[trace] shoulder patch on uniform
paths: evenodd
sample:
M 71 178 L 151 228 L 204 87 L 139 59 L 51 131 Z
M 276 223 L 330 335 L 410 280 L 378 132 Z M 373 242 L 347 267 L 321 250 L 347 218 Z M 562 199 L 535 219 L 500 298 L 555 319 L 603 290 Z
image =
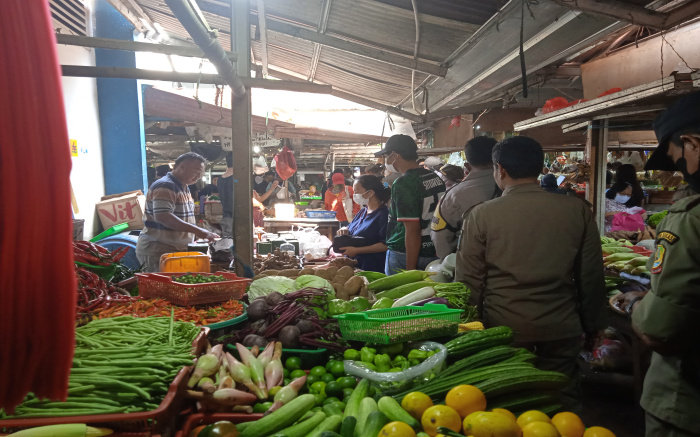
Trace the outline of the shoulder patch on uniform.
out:
M 671 232 L 665 231 L 660 232 L 662 233 L 657 234 L 657 238 L 656 242 L 657 244 L 661 241 L 665 241 L 672 245 L 679 241 L 680 237 L 675 234 Z
M 662 267 L 666 251 L 666 246 L 659 244 L 657 247 L 654 257 L 654 260 L 651 271 L 652 274 L 658 274 L 662 272 Z

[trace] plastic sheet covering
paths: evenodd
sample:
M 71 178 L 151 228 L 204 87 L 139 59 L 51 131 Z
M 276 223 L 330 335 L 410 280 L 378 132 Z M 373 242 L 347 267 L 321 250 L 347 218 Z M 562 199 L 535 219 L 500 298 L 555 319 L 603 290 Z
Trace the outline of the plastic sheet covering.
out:
M 0 94 L 2 101 L 0 108 L 0 185 L 3 195 L 3 204 L 0 216 L 0 343 L 0 407 L 11 413 L 30 391 L 43 398 L 65 401 L 74 347 L 76 301 L 77 297 L 72 248 L 70 180 L 71 159 L 61 86 L 61 78 L 48 2 L 44 0 L 1 0 L 0 5 Z

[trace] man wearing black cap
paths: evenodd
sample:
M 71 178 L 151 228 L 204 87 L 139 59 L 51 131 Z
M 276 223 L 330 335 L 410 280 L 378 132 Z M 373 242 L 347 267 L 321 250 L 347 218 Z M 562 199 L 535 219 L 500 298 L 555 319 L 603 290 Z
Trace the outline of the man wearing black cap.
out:
M 388 138 L 384 148 L 374 155 L 385 157 L 386 168 L 402 175 L 392 184 L 390 209 L 386 243 L 388 247 L 386 262 L 386 273 L 390 275 L 402 270 L 424 269 L 431 262 L 436 259 L 435 248 L 430 237 L 430 223 L 437 205 L 445 191 L 445 186 L 441 178 L 434 172 L 419 166 L 417 162 L 417 146 L 415 140 L 409 136 L 398 134 Z
M 634 328 L 642 339 L 653 350 L 651 364 L 645 378 L 641 406 L 646 410 L 646 437 L 700 436 L 700 342 L 697 337 L 700 330 L 700 194 L 700 100 L 700 92 L 683 97 L 675 102 L 654 121 L 654 128 L 659 144 L 645 166 L 646 170 L 680 171 L 694 194 L 673 204 L 668 214 L 657 227 L 656 250 L 648 265 L 651 275 L 651 291 L 647 293 L 632 292 L 623 294 L 618 300 L 631 316 Z

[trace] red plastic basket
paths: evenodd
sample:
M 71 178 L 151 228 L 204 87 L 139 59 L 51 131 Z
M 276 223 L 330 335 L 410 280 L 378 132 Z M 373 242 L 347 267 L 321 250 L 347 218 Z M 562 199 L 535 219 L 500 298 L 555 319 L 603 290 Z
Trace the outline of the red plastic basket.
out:
M 91 426 L 104 427 L 112 430 L 119 434 L 127 434 L 137 433 L 138 437 L 145 436 L 155 433 L 163 433 L 174 428 L 176 415 L 182 409 L 190 368 L 185 366 L 177 375 L 171 384 L 167 393 L 160 405 L 157 409 L 146 412 L 97 415 L 70 416 L 23 419 L 12 419 L 0 420 L 0 433 L 7 434 L 34 427 L 59 424 L 84 423 Z
M 191 431 L 198 426 L 211 424 L 220 421 L 228 421 L 237 424 L 245 422 L 260 420 L 264 415 L 257 413 L 253 414 L 235 413 L 216 413 L 212 414 L 204 413 L 196 413 L 189 416 L 187 420 L 184 424 L 181 431 L 176 432 L 175 437 L 188 437 Z
M 236 274 L 228 272 L 219 272 L 215 274 L 225 277 L 226 281 L 196 284 L 189 284 L 179 283 L 172 280 L 172 276 L 180 276 L 184 273 L 137 273 L 139 291 L 139 295 L 146 298 L 163 298 L 176 305 L 187 306 L 207 304 L 227 301 L 233 299 L 241 299 L 250 280 L 245 278 L 240 278 Z

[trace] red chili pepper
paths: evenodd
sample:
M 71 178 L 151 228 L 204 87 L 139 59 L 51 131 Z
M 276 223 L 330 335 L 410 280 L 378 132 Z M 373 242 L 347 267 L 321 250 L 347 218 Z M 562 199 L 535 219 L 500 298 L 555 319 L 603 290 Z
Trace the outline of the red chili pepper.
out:
M 113 259 L 112 257 L 114 263 L 119 262 L 128 252 L 130 248 L 127 246 L 119 249 L 117 250 L 121 251 L 115 256 L 113 254 Z

